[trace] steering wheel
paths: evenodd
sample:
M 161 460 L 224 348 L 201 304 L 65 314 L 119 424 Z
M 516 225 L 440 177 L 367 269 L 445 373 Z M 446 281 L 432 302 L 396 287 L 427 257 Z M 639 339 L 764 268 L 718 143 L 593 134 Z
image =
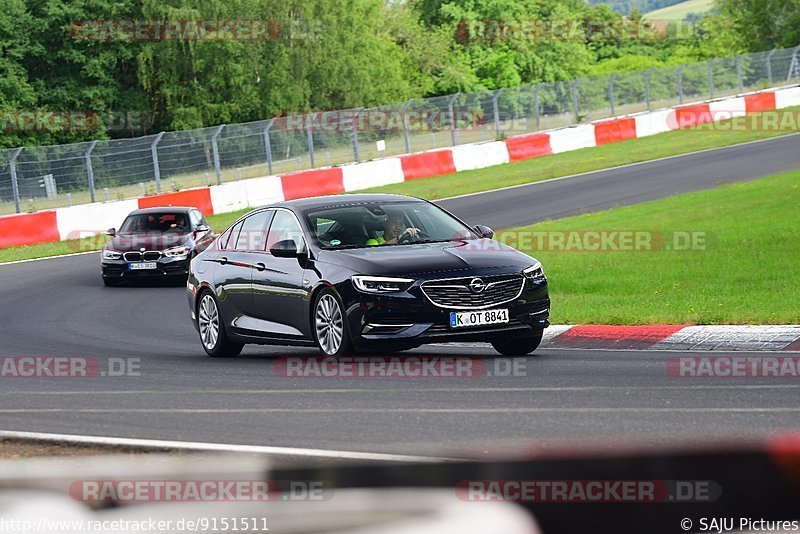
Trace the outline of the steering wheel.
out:
M 416 235 L 413 235 L 407 232 L 408 228 L 398 237 L 397 242 L 399 244 L 406 244 L 420 240 L 420 238 L 430 238 L 430 235 L 422 230 L 418 229 Z

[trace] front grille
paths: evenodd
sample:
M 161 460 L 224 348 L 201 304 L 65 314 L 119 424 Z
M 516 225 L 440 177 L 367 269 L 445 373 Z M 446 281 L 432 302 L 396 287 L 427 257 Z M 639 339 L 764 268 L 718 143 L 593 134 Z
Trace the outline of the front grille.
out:
M 161 257 L 162 253 L 158 251 L 151 251 L 141 252 L 135 251 L 137 252 L 127 252 L 122 256 L 125 260 L 130 262 L 149 261 L 158 261 Z
M 516 298 L 521 294 L 524 283 L 523 275 L 505 275 L 503 276 L 470 277 L 446 280 L 441 280 L 425 282 L 421 286 L 423 292 L 432 303 L 441 307 L 455 309 L 475 309 L 486 308 L 508 302 Z M 471 281 L 479 279 L 485 284 L 485 289 L 477 292 L 470 288 Z

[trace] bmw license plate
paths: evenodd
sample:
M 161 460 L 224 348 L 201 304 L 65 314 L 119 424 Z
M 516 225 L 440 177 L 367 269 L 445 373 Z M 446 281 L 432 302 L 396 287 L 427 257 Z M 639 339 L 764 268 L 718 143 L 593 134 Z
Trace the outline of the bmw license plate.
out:
M 128 263 L 129 270 L 150 270 L 157 269 L 157 262 L 138 262 L 136 263 Z
M 496 310 L 486 310 L 466 312 L 450 312 L 450 324 L 451 328 L 456 328 L 496 324 L 509 323 L 509 314 L 507 309 L 498 309 Z

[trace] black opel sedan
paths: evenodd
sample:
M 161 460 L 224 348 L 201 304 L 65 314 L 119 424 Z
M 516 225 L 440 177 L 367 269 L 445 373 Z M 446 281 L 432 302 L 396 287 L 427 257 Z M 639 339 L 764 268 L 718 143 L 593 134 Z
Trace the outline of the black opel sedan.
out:
M 205 351 L 212 356 L 236 356 L 247 343 L 316 346 L 326 355 L 339 356 L 363 352 L 404 350 L 428 343 L 463 341 L 486 341 L 503 355 L 525 355 L 536 349 L 549 322 L 548 282 L 538 260 L 491 239 L 494 233 L 486 226 L 471 227 L 431 202 L 403 196 L 359 194 L 297 199 L 254 210 L 237 221 L 206 250 L 191 261 L 187 290 L 190 312 Z
M 167 208 L 148 208 L 133 211 L 127 216 L 119 230 L 112 228 L 107 232 L 112 238 L 104 247 L 101 257 L 102 278 L 105 286 L 114 286 L 124 281 L 145 278 L 169 279 L 186 281 L 190 259 L 210 245 L 216 236 L 199 210 L 192 207 L 169 207 Z

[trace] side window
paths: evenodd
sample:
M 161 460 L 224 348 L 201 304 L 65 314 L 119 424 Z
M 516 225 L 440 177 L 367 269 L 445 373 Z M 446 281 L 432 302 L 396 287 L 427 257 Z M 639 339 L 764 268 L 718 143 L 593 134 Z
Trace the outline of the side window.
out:
M 243 224 L 243 221 L 237 224 L 224 233 L 219 239 L 219 246 L 220 250 L 231 250 L 233 249 Z
M 273 220 L 268 234 L 266 247 L 268 251 L 275 243 L 285 240 L 294 240 L 299 251 L 305 250 L 305 242 L 302 230 L 293 214 L 284 210 L 277 210 Z
M 201 225 L 208 225 L 204 217 L 201 212 L 197 210 L 193 210 L 190 214 L 193 228 L 196 228 Z
M 254 214 L 245 219 L 237 240 L 235 249 L 238 251 L 261 251 L 265 250 L 266 230 L 273 212 L 269 210 L 265 210 Z

